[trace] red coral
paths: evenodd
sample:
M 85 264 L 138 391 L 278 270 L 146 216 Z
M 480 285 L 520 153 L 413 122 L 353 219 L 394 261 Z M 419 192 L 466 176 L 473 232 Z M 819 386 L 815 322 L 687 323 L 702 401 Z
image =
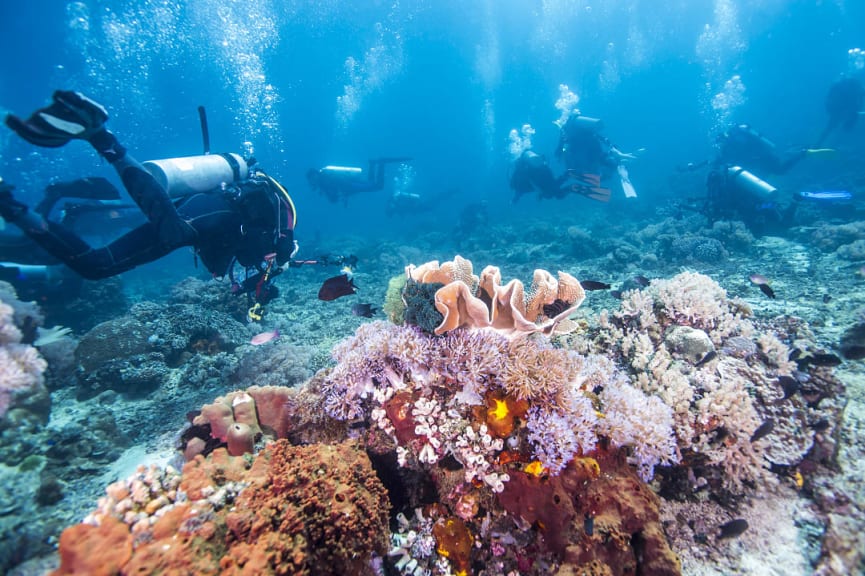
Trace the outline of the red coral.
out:
M 412 410 L 415 399 L 411 393 L 405 392 L 401 392 L 396 394 L 383 404 L 386 413 L 394 427 L 395 435 L 400 444 L 404 445 L 413 439 L 418 437 L 415 433 L 416 423 L 412 415 Z
M 563 560 L 559 576 L 578 574 L 640 574 L 656 576 L 670 576 L 680 573 L 680 565 L 663 535 L 658 516 L 659 498 L 635 474 L 618 453 L 597 453 L 598 461 L 588 458 L 574 459 L 558 477 L 536 476 L 517 470 L 509 472 L 511 478 L 498 498 L 501 505 L 509 512 L 536 527 L 544 537 L 547 548 Z

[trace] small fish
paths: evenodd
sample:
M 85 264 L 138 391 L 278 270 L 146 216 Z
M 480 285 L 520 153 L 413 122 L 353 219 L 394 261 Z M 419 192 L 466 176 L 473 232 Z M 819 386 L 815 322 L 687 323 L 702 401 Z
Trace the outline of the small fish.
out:
M 831 295 L 827 294 L 823 294 L 822 298 L 822 302 L 825 304 L 829 303 L 830 302 L 832 298 Z
M 775 299 L 775 294 L 772 288 L 770 287 L 768 279 L 764 276 L 760 274 L 754 273 L 749 276 L 749 280 L 754 284 L 758 286 L 763 293 L 770 298 Z
M 826 419 L 822 419 L 809 425 L 816 432 L 821 432 L 826 430 L 830 427 L 830 422 Z
M 823 352 L 818 352 L 804 351 L 798 348 L 794 348 L 789 355 L 789 359 L 795 361 L 802 371 L 809 365 L 829 367 L 834 367 L 841 364 L 841 358 L 834 354 Z
M 841 364 L 841 359 L 837 355 L 823 352 L 824 353 L 818 353 L 812 354 L 808 363 L 816 366 L 833 367 L 837 366 Z
M 621 290 L 610 290 L 610 295 L 617 299 L 622 299 L 623 294 Z
M 744 519 L 738 518 L 721 525 L 719 529 L 718 539 L 731 538 L 737 537 L 746 531 L 749 527 L 748 522 Z
M 561 299 L 555 299 L 551 304 L 547 304 L 543 305 L 543 312 L 546 317 L 550 318 L 554 318 L 569 308 L 571 306 L 567 302 Z
M 766 436 L 771 433 L 774 428 L 774 421 L 770 418 L 763 422 L 753 433 L 750 438 L 750 442 L 754 442 Z
M 607 290 L 611 288 L 610 284 L 598 281 L 590 280 L 584 280 L 580 282 L 581 286 L 586 290 L 590 291 L 601 290 Z
M 351 306 L 351 311 L 353 315 L 361 317 L 370 318 L 374 316 L 377 310 L 371 303 L 357 303 Z
M 325 280 L 318 293 L 318 299 L 325 301 L 331 301 L 343 296 L 354 294 L 357 290 L 357 286 L 354 284 L 353 279 L 346 274 L 342 274 Z
M 714 350 L 711 350 L 700 360 L 695 364 L 695 367 L 699 367 L 704 365 L 712 360 L 717 357 L 718 353 Z
M 588 536 L 592 536 L 594 532 L 594 517 L 590 514 L 586 513 L 584 516 L 584 528 L 585 532 Z
M 650 285 L 650 280 L 646 277 L 642 275 L 637 275 L 632 277 L 632 281 L 636 284 L 642 287 L 646 287 Z
M 778 383 L 781 387 L 783 391 L 783 395 L 782 400 L 786 400 L 796 393 L 800 388 L 800 382 L 795 378 L 787 375 L 778 377 Z
M 759 284 L 758 286 L 761 291 L 767 296 L 772 299 L 773 299 L 777 298 L 772 288 L 767 284 Z
M 258 346 L 270 342 L 279 338 L 280 334 L 278 330 L 269 331 L 260 333 L 252 337 L 250 341 L 250 344 Z

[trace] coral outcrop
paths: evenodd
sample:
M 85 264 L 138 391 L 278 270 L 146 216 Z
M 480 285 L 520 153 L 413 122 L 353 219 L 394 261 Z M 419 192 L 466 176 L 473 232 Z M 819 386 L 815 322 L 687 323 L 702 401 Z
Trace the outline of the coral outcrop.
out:
M 250 334 L 245 326 L 222 313 L 191 304 L 158 305 L 150 302 L 142 302 L 133 306 L 128 314 L 99 324 L 82 337 L 75 353 L 79 366 L 79 396 L 86 398 L 108 389 L 127 394 L 142 396 L 152 391 L 166 381 L 172 369 L 179 366 L 187 367 L 190 375 L 184 379 L 188 381 L 198 380 L 200 376 L 191 377 L 196 373 L 205 373 L 214 366 L 230 372 L 236 368 L 236 360 L 225 357 L 239 346 L 247 342 Z M 207 358 L 207 367 L 201 367 L 201 357 Z
M 66 529 L 60 539 L 61 566 L 53 574 L 145 574 L 170 573 L 215 574 L 280 574 L 313 575 L 372 574 L 371 559 L 386 552 L 389 507 L 384 489 L 372 469 L 369 459 L 355 442 L 294 448 L 285 440 L 272 443 L 253 459 L 229 456 L 225 450 L 218 450 L 208 457 L 199 456 L 185 465 L 182 474 L 169 470 L 141 468 L 134 478 L 111 485 L 98 508 L 84 523 Z
M 614 365 L 595 355 L 584 356 L 553 346 L 545 339 L 511 339 L 491 328 L 455 329 L 436 337 L 414 327 L 375 322 L 361 326 L 353 337 L 334 348 L 335 367 L 319 383 L 323 410 L 337 420 L 371 424 L 368 437 L 378 453 L 395 455 L 394 482 L 418 475 L 435 488 L 437 505 L 408 519 L 404 536 L 395 537 L 392 557 L 404 558 L 405 538 L 443 523 L 453 527 L 452 517 L 460 517 L 474 543 L 471 562 L 500 567 L 504 574 L 525 564 L 521 573 L 537 573 L 560 562 L 570 539 L 564 528 L 577 516 L 573 513 L 556 521 L 525 512 L 523 541 L 500 541 L 491 534 L 508 532 L 516 494 L 523 494 L 526 481 L 536 485 L 538 502 L 556 498 L 553 488 L 573 466 L 584 466 L 602 443 L 606 452 L 631 461 L 636 468 L 622 468 L 616 473 L 651 477 L 655 466 L 676 462 L 670 409 L 632 387 Z M 425 556 L 411 555 L 405 566 L 430 569 L 443 557 L 431 552 Z M 446 555 L 455 573 L 465 564 Z M 520 549 L 526 546 L 535 552 L 528 559 Z M 422 498 L 410 504 L 409 510 L 424 503 Z M 556 544 L 550 541 L 554 533 L 563 539 Z M 584 480 L 598 477 L 590 473 Z
M 769 326 L 752 319 L 751 311 L 744 302 L 728 298 L 725 290 L 707 276 L 686 271 L 668 280 L 654 280 L 648 288 L 624 293 L 620 309 L 612 313 L 603 312 L 584 349 L 611 354 L 629 369 L 641 391 L 660 399 L 674 411 L 677 450 L 687 464 L 691 492 L 709 486 L 714 492 L 741 495 L 751 486 L 769 486 L 778 478 L 769 472 L 770 465 L 781 465 L 785 471 L 799 464 L 812 447 L 816 431 L 809 425 L 822 419 L 821 410 L 833 423 L 837 418 L 837 407 L 813 401 L 794 390 L 809 388 L 804 381 L 819 382 L 814 373 L 808 377 L 791 357 L 799 336 L 795 326 Z M 785 383 L 792 392 L 785 392 Z
M 569 274 L 559 271 L 557 279 L 545 270 L 535 269 L 532 285 L 527 291 L 521 281 L 514 279 L 503 285 L 500 270 L 494 266 L 486 266 L 479 276 L 474 275 L 472 263 L 457 255 L 453 261 L 440 264 L 436 260 L 417 266 L 410 265 L 405 269 L 408 280 L 423 284 L 443 285 L 436 289 L 434 299 L 436 308 L 443 318 L 433 332 L 438 335 L 463 327 L 470 328 L 481 328 L 490 327 L 508 335 L 523 335 L 539 332 L 550 334 L 561 329 L 560 325 L 576 310 L 585 298 L 585 294 L 578 280 Z

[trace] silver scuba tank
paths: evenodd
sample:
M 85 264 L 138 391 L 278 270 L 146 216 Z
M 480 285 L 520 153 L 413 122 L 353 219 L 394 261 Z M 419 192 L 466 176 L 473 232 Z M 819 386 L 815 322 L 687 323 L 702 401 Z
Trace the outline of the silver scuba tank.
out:
M 213 190 L 225 184 L 233 184 L 248 178 L 248 165 L 242 157 L 234 153 L 223 153 L 145 161 L 143 165 L 172 197 L 176 197 Z
M 777 189 L 772 185 L 739 166 L 732 166 L 727 169 L 727 177 L 731 183 L 739 189 L 751 195 L 754 199 L 765 202 L 773 198 Z

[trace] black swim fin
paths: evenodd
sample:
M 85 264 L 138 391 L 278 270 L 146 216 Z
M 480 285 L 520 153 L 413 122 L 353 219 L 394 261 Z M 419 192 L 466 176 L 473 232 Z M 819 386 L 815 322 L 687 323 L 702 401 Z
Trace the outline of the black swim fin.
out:
M 94 200 L 118 200 L 122 197 L 116 187 L 107 179 L 100 177 L 89 177 L 71 181 L 52 183 L 46 187 L 45 196 L 35 209 L 37 213 L 46 216 L 61 198 L 76 198 Z
M 77 92 L 57 90 L 52 94 L 53 104 L 37 110 L 26 120 L 10 114 L 6 116 L 5 123 L 22 138 L 35 145 L 43 147 L 59 147 L 65 145 L 70 139 L 85 139 L 102 130 L 109 114 L 101 105 Z

